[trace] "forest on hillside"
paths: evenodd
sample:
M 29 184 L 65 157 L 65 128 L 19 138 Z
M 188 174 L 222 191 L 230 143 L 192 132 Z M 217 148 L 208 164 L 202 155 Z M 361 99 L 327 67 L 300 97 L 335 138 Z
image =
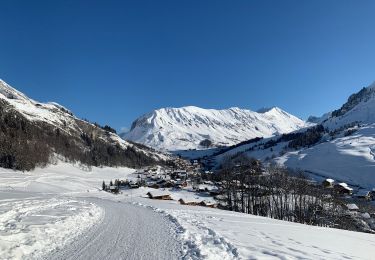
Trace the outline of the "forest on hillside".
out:
M 107 130 L 80 120 L 76 120 L 83 130 L 83 132 L 72 135 L 64 131 L 59 128 L 44 122 L 38 122 L 30 121 L 21 114 L 12 108 L 7 102 L 0 100 L 0 167 L 28 171 L 33 169 L 38 166 L 42 167 L 47 165 L 54 153 L 61 155 L 69 162 L 78 162 L 90 166 L 117 166 L 138 167 L 146 165 L 151 165 L 156 163 L 155 159 L 136 149 L 137 145 L 133 144 L 126 148 L 121 147 L 119 143 L 109 142 L 99 136 L 104 137 L 110 135 L 112 131 Z

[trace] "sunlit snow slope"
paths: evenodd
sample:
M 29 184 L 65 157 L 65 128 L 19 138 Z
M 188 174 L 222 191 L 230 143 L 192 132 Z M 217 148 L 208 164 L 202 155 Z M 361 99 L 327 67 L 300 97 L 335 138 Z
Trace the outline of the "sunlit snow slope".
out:
M 242 152 L 252 157 L 267 161 L 267 158 L 274 158 L 275 161 L 288 167 L 301 169 L 326 177 L 330 177 L 336 180 L 344 181 L 354 185 L 358 185 L 370 189 L 375 187 L 375 85 L 373 84 L 348 97 L 347 102 L 340 108 L 326 114 L 322 117 L 314 121 L 320 123 L 326 130 L 320 141 L 313 145 L 295 149 L 288 148 L 288 141 L 279 142 L 273 147 L 264 147 L 263 144 L 270 140 L 268 139 L 262 140 L 258 142 L 241 146 L 220 155 L 216 158 L 219 161 L 227 156 Z
M 125 139 L 144 144 L 148 146 L 166 150 L 174 150 L 201 149 L 208 146 L 215 147 L 232 145 L 242 141 L 258 137 L 267 137 L 278 134 L 290 132 L 305 127 L 306 123 L 298 118 L 276 107 L 258 112 L 242 109 L 236 107 L 222 110 L 207 109 L 191 106 L 177 108 L 163 108 L 144 115 L 139 118 L 133 123 L 130 131 L 123 136 Z M 209 144 L 205 145 L 201 142 L 205 140 L 209 140 Z

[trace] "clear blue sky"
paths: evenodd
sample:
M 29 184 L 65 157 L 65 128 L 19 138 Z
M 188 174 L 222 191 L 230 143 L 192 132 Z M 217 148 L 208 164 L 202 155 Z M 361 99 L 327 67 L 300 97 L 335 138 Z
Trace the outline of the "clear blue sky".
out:
M 40 101 L 55 101 L 67 107 L 79 116 L 104 124 L 109 124 L 118 129 L 124 126 L 129 126 L 134 118 L 159 107 L 193 105 L 209 108 L 225 108 L 235 106 L 256 110 L 261 107 L 278 106 L 302 118 L 307 118 L 310 114 L 319 115 L 340 106 L 350 94 L 375 81 L 375 1 L 314 1 L 224 1 L 214 0 L 128 1 L 88 0 L 34 1 L 0 0 L 1 19 L 0 26 L 0 77 L 29 96 Z

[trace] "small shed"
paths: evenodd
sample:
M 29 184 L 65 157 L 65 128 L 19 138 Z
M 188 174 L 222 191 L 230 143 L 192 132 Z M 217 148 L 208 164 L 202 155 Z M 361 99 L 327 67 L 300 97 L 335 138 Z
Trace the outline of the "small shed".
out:
M 346 204 L 346 207 L 348 210 L 353 212 L 354 211 L 358 211 L 359 209 L 357 205 L 353 203 L 349 204 Z
M 112 185 L 110 186 L 109 187 L 110 192 L 114 193 L 118 193 L 119 191 L 118 186 Z
M 323 187 L 328 188 L 332 188 L 334 184 L 334 180 L 332 179 L 328 179 L 330 178 L 326 179 L 322 182 Z
M 346 183 L 339 183 L 335 185 L 334 184 L 334 188 L 337 193 L 345 195 L 352 195 L 353 191 L 353 189 L 349 187 Z

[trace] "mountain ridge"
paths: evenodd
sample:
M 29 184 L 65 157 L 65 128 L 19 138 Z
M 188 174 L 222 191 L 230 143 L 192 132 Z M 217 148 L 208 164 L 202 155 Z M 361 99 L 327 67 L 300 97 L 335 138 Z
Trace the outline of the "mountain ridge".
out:
M 177 108 L 172 107 L 162 108 L 152 111 L 141 116 L 134 121 L 129 132 L 122 135 L 124 139 L 140 143 L 163 150 L 198 149 L 205 148 L 200 142 L 205 142 L 211 146 L 215 147 L 232 145 L 248 139 L 259 137 L 267 137 L 279 133 L 285 133 L 299 129 L 308 126 L 304 121 L 292 115 L 277 107 L 273 107 L 261 113 L 255 112 L 250 110 L 233 107 L 226 109 L 206 109 L 194 106 L 186 106 Z
M 272 161 L 284 166 L 291 168 L 304 170 L 307 174 L 312 175 L 316 178 L 331 178 L 337 181 L 341 181 L 364 188 L 370 189 L 375 188 L 375 175 L 373 170 L 375 165 L 375 92 L 374 83 L 368 87 L 364 88 L 349 96 L 347 101 L 338 109 L 332 112 L 325 113 L 322 117 L 311 118 L 318 125 L 287 134 L 245 143 L 243 145 L 234 147 L 226 150 L 210 159 L 214 161 L 218 164 L 227 157 L 233 157 L 245 154 L 250 157 L 259 159 L 266 162 Z
M 91 166 L 123 166 L 134 167 L 153 164 L 166 160 L 167 156 L 146 147 L 123 140 L 109 127 L 103 127 L 78 118 L 69 110 L 55 102 L 41 103 L 28 97 L 1 80 L 0 85 L 0 167 L 22 170 L 31 170 L 36 167 L 47 165 L 54 154 L 59 154 L 71 162 L 78 162 Z

